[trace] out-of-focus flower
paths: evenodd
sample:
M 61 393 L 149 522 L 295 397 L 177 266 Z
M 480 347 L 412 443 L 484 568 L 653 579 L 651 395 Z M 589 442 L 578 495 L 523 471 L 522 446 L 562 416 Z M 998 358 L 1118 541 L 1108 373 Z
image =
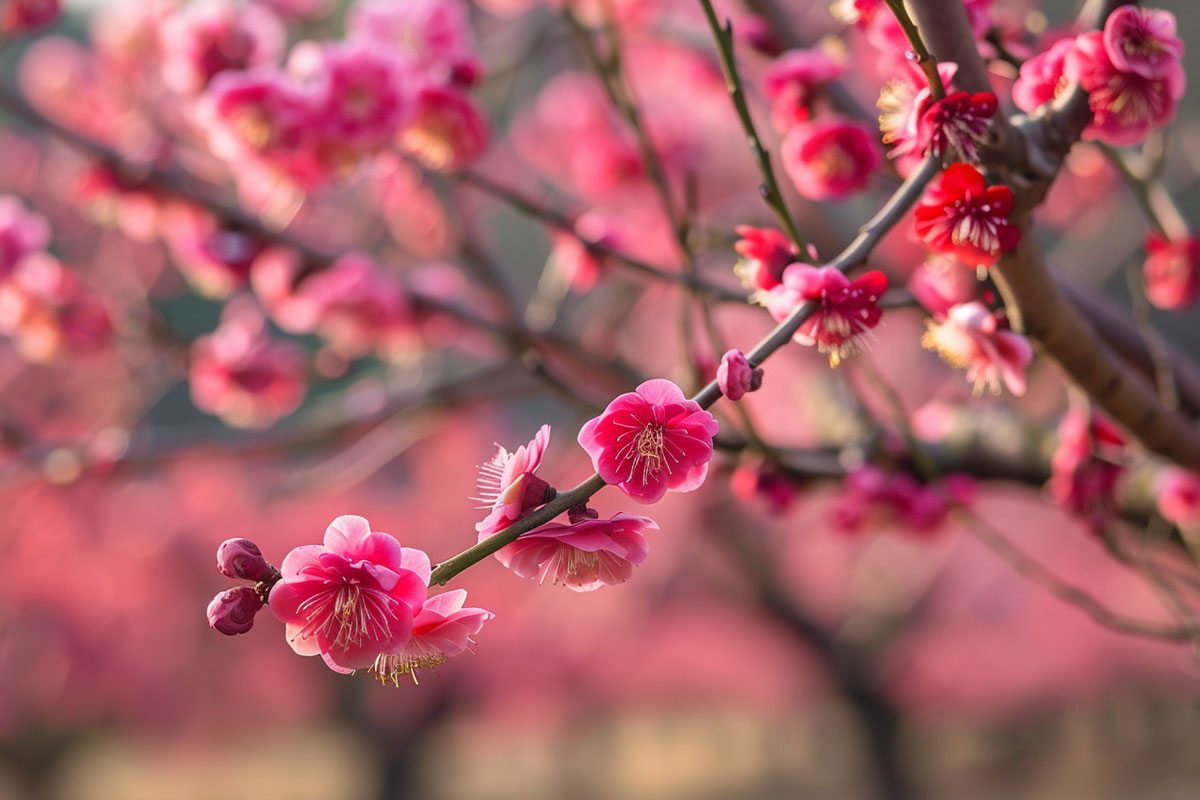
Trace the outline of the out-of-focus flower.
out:
M 909 474 L 902 472 L 889 472 L 875 465 L 867 464 L 847 474 L 840 493 L 829 508 L 829 518 L 834 527 L 846 533 L 855 533 L 862 530 L 869 518 L 898 519 L 911 532 L 927 536 L 939 531 L 952 507 L 970 505 L 974 497 L 974 482 L 967 476 L 955 473 L 933 482 L 919 483 Z
M 733 269 L 745 286 L 761 291 L 768 291 L 780 284 L 783 270 L 799 256 L 799 250 L 793 242 L 780 231 L 769 228 L 758 228 L 747 225 L 739 225 L 734 229 L 740 238 L 733 247 L 742 258 Z
M 7 34 L 25 33 L 50 24 L 56 20 L 60 12 L 59 0 L 4 0 L 0 5 L 0 32 Z
M 103 302 L 82 287 L 73 272 L 55 258 L 44 252 L 34 252 L 21 259 L 6 280 L 0 282 L 0 334 L 11 336 L 17 352 L 27 360 L 40 363 L 50 361 L 67 351 L 84 352 L 96 350 L 111 341 L 112 321 Z
M 648 553 L 648 543 L 642 532 L 647 529 L 658 529 L 657 523 L 646 517 L 619 513 L 608 520 L 594 519 L 584 515 L 573 515 L 569 524 L 551 523 L 537 528 L 496 552 L 496 558 L 522 578 L 536 578 L 542 584 L 548 579 L 576 591 L 585 592 L 627 581 L 632 575 L 633 567 L 642 564 Z
M 202 91 L 211 79 L 220 72 L 278 65 L 286 42 L 286 33 L 280 19 L 269 9 L 257 4 L 236 4 L 227 0 L 203 0 L 182 6 L 161 21 L 159 31 L 163 82 L 169 89 L 182 94 L 193 94 Z
M 763 501 L 773 513 L 780 514 L 786 512 L 800 495 L 801 487 L 794 479 L 781 472 L 779 468 L 768 460 L 755 462 L 743 461 L 733 472 L 730 479 L 730 489 L 734 495 L 746 502 L 750 502 L 757 499 Z
M 482 608 L 464 606 L 467 594 L 466 590 L 458 589 L 445 592 L 428 598 L 414 620 L 411 639 L 397 652 L 385 652 L 379 655 L 369 670 L 384 684 L 399 686 L 401 676 L 409 675 L 416 684 L 418 669 L 432 669 L 465 651 L 486 622 L 494 618 L 494 614 Z
M 1055 42 L 1049 49 L 1030 58 L 1021 65 L 1019 75 L 1012 87 L 1012 94 L 1015 105 L 1023 111 L 1031 113 L 1044 104 L 1052 101 L 1058 97 L 1070 82 L 1064 75 L 1065 62 L 1068 54 L 1074 47 L 1074 39 L 1068 38 Z
M 437 84 L 456 83 L 468 87 L 476 80 L 481 70 L 473 50 L 466 6 L 461 0 L 357 0 L 347 13 L 347 31 L 351 38 L 371 41 L 404 56 L 425 79 Z
M 199 294 L 216 299 L 224 299 L 246 283 L 253 263 L 265 246 L 249 234 L 224 225 L 215 215 L 191 205 L 174 203 L 158 215 L 162 234 L 169 248 L 174 261 L 189 283 Z
M 1108 16 L 1103 29 L 1103 45 L 1114 67 L 1123 72 L 1135 73 L 1146 78 L 1163 77 L 1177 68 L 1183 52 L 1183 43 L 1176 35 L 1176 22 L 1174 14 L 1165 10 L 1140 8 L 1135 5 L 1120 5 Z
M 189 382 L 193 401 L 200 410 L 214 414 L 227 424 L 236 427 L 265 427 L 295 410 L 300 404 L 305 394 L 304 358 L 302 350 L 292 342 L 271 339 L 262 316 L 249 297 L 236 299 L 227 305 L 217 330 L 193 343 Z
M 571 290 L 585 292 L 594 287 L 605 273 L 605 258 L 603 254 L 589 247 L 589 243 L 614 247 L 619 243 L 615 226 L 607 216 L 593 209 L 583 213 L 575 220 L 574 233 L 557 231 L 552 234 L 552 248 L 547 262 L 564 277 Z
M 0 280 L 7 278 L 22 258 L 29 254 L 46 247 L 50 241 L 50 227 L 47 221 L 42 215 L 27 210 L 19 198 L 11 195 L 0 195 Z
M 326 269 L 308 278 L 297 293 L 311 300 L 316 308 L 316 331 L 342 357 L 353 358 L 366 354 L 373 349 L 382 357 L 394 356 L 400 357 L 416 348 L 418 337 L 409 295 L 400 281 L 384 273 L 373 259 L 364 253 L 352 252 L 340 257 Z
M 459 170 L 471 164 L 483 154 L 489 144 L 490 132 L 484 116 L 470 101 L 462 90 L 452 87 L 430 85 L 422 88 L 417 96 L 414 116 L 398 135 L 403 148 L 429 169 L 451 171 Z
M 732 349 L 725 353 L 717 369 L 716 379 L 723 395 L 732 401 L 740 400 L 746 393 L 755 391 L 761 387 L 763 376 L 763 367 L 752 367 L 746 357 L 740 350 Z
M 938 253 L 953 255 L 969 266 L 992 266 L 1001 254 L 1016 248 L 1021 231 L 1008 220 L 1013 208 L 1013 194 L 1007 186 L 987 186 L 983 176 L 978 170 L 968 164 L 958 163 L 950 166 L 931 182 L 914 212 L 916 232 L 923 242 Z
M 780 155 L 784 168 L 800 194 L 811 200 L 842 199 L 865 187 L 871 175 L 881 162 L 878 146 L 872 133 L 862 125 L 834 117 L 794 125 L 781 144 Z
M 1155 484 L 1159 513 L 1167 520 L 1182 528 L 1195 528 L 1200 525 L 1200 474 L 1168 465 L 1161 471 Z
M 578 441 L 591 458 L 595 471 L 608 483 L 616 485 L 630 497 L 641 503 L 656 503 L 667 491 L 686 492 L 699 488 L 707 475 L 712 452 L 712 438 L 717 434 L 719 426 L 715 418 L 695 402 L 685 397 L 681 389 L 669 380 L 654 379 L 644 382 L 633 392 L 623 394 L 611 401 L 601 415 L 587 422 L 580 431 Z
M 807 121 L 811 115 L 812 107 L 821 88 L 841 75 L 846 69 L 844 58 L 839 57 L 828 48 L 820 46 L 810 48 L 788 50 L 777 57 L 766 69 L 763 76 L 763 81 L 766 92 L 771 101 L 771 122 L 781 134 L 790 130 L 794 125 Z
M 1156 306 L 1163 309 L 1182 310 L 1192 306 L 1200 293 L 1200 240 L 1190 236 L 1180 240 L 1171 240 L 1152 231 L 1145 239 L 1144 246 L 1148 253 L 1143 270 L 1147 298 Z
M 1132 145 L 1142 140 L 1151 130 L 1164 126 L 1174 118 L 1177 101 L 1183 96 L 1186 86 L 1186 76 L 1178 58 L 1165 60 L 1156 68 L 1154 77 L 1120 70 L 1113 62 L 1105 46 L 1103 31 L 1094 31 L 1077 36 L 1074 47 L 1066 56 L 1064 74 L 1068 79 L 1077 80 L 1087 93 L 1094 118 L 1082 136 L 1087 139 L 1095 139 L 1114 146 Z
M 784 270 L 782 283 L 767 294 L 766 307 L 776 321 L 785 320 L 799 304 L 805 301 L 814 301 L 818 308 L 798 329 L 793 338 L 796 342 L 808 346 L 816 345 L 820 352 L 829 354 L 831 366 L 836 366 L 843 359 L 860 352 L 866 347 L 868 334 L 879 322 L 882 316 L 878 301 L 887 287 L 887 278 L 882 272 L 874 270 L 866 272 L 852 281 L 837 269 L 830 267 L 817 268 L 806 264 L 793 264 Z
M 477 480 L 478 500 L 485 503 L 490 510 L 487 518 L 476 525 L 477 531 L 490 535 L 504 528 L 534 508 L 548 502 L 552 488 L 550 484 L 534 474 L 540 464 L 548 445 L 551 430 L 549 425 L 543 425 L 528 444 L 520 446 L 512 453 L 497 444 L 497 452 L 491 459 L 480 466 Z
M 372 665 L 382 652 L 399 653 L 412 637 L 414 618 L 425 603 L 431 568 L 428 556 L 418 549 L 403 547 L 388 533 L 372 532 L 367 519 L 347 514 L 334 520 L 326 530 L 322 545 L 305 545 L 291 550 L 281 565 L 282 579 L 270 589 L 269 605 L 274 615 L 286 625 L 286 639 L 296 653 L 307 656 L 321 655 L 326 664 L 336 672 L 347 673 Z
M 996 315 L 980 302 L 970 302 L 950 308 L 944 318 L 937 321 L 927 321 L 927 329 L 922 338 L 922 346 L 937 352 L 948 364 L 967 370 L 967 380 L 972 382 L 977 396 L 985 389 L 999 395 L 1001 381 L 1013 395 L 1020 396 L 1026 391 L 1025 371 L 1033 356 L 1032 349 L 1026 338 L 999 325 Z
M 231 636 L 248 632 L 253 627 L 254 617 L 264 605 L 254 588 L 247 586 L 239 586 L 217 593 L 206 610 L 209 625 L 220 633 Z
M 1052 498 L 1082 519 L 1095 532 L 1101 531 L 1112 515 L 1116 506 L 1115 492 L 1117 484 L 1125 469 L 1117 460 L 1123 447 L 1123 438 L 1112 424 L 1099 417 L 1091 418 L 1076 409 L 1071 409 L 1064 417 L 1058 429 L 1059 443 L 1051 459 L 1051 477 L 1047 485 Z
M 978 292 L 979 283 L 974 275 L 960 263 L 951 257 L 943 256 L 933 256 L 920 264 L 909 276 L 906 286 L 926 310 L 935 315 L 944 315 L 951 307 L 972 301 Z

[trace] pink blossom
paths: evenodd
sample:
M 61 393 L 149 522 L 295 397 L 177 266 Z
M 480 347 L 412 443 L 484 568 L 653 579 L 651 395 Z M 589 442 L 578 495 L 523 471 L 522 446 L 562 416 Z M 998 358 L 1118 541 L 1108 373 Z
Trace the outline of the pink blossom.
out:
M 945 256 L 933 256 L 920 264 L 909 276 L 906 286 L 926 310 L 935 315 L 944 315 L 951 307 L 972 301 L 978 292 L 979 282 L 974 274 L 953 258 Z
M 797 342 L 806 346 L 817 345 L 819 352 L 828 353 L 831 366 L 836 366 L 843 359 L 860 352 L 865 348 L 870 331 L 879 323 L 883 312 L 876 304 L 887 287 L 887 277 L 880 271 L 869 271 L 852 281 L 835 268 L 793 264 L 784 270 L 782 283 L 767 294 L 766 308 L 777 322 L 786 319 L 801 302 L 812 301 L 817 304 L 816 310 L 799 328 L 793 338 Z
M 1147 297 L 1156 307 L 1174 310 L 1183 310 L 1192 306 L 1200 294 L 1200 241 L 1191 236 L 1173 241 L 1156 233 L 1151 233 L 1145 238 L 1144 246 L 1148 255 L 1143 267 Z
M 254 588 L 247 586 L 238 586 L 218 593 L 207 607 L 207 617 L 210 626 L 221 633 L 230 636 L 246 633 L 252 628 L 255 615 L 265 606 Z
M 1200 525 L 1200 474 L 1168 465 L 1160 473 L 1155 483 L 1159 513 L 1168 521 L 1182 528 L 1194 528 Z
M 769 228 L 758 228 L 746 225 L 739 225 L 734 230 L 740 238 L 733 247 L 742 258 L 733 270 L 747 287 L 762 291 L 768 291 L 780 284 L 783 271 L 787 266 L 796 261 L 799 251 L 795 244 L 780 231 Z
M 1122 5 L 1115 9 L 1106 20 L 1103 30 L 1103 45 L 1113 65 L 1122 72 L 1132 72 L 1147 78 L 1163 77 L 1177 67 L 1183 52 L 1183 44 L 1176 34 L 1176 18 L 1170 11 L 1155 9 L 1143 9 L 1133 5 Z
M 871 132 L 858 123 L 831 117 L 795 125 L 781 144 L 780 155 L 784 168 L 800 194 L 811 200 L 842 199 L 865 187 L 872 173 L 880 164 L 879 148 Z
M 589 247 L 590 243 L 612 247 L 618 246 L 618 238 L 614 224 L 607 216 L 593 209 L 583 213 L 575 220 L 573 233 L 559 231 L 552 234 L 552 247 L 548 262 L 566 281 L 570 289 L 577 292 L 586 292 L 596 285 L 605 273 L 605 257 L 601 252 Z
M 997 97 L 990 92 L 971 94 L 967 92 L 954 92 L 931 104 L 921 115 L 918 125 L 918 139 L 931 154 L 945 162 L 954 161 L 974 163 L 979 162 L 979 149 L 984 142 L 993 117 L 997 109 Z
M 315 332 L 320 318 L 320 302 L 305 291 L 308 285 L 307 280 L 297 288 L 297 279 L 303 266 L 301 255 L 291 248 L 280 246 L 272 246 L 263 250 L 250 266 L 250 283 L 263 309 L 276 325 L 288 333 L 303 334 Z
M 226 424 L 237 427 L 265 427 L 295 410 L 301 403 L 305 394 L 304 358 L 302 349 L 290 342 L 271 339 L 266 329 L 265 320 L 249 298 L 244 297 L 227 304 L 217 331 L 210 335 L 201 337 L 193 343 L 189 381 L 192 399 L 198 409 L 219 416 Z
M 763 367 L 752 367 L 746 357 L 740 350 L 732 349 L 725 353 L 717 369 L 716 378 L 723 395 L 732 401 L 740 400 L 746 393 L 755 391 L 762 386 Z
M 66 351 L 90 351 L 106 345 L 111 338 L 112 324 L 108 311 L 102 302 L 83 288 L 73 272 L 55 258 L 44 252 L 34 252 L 21 259 L 7 280 L 0 282 L 0 333 L 12 337 L 17 352 L 25 359 L 38 363 L 51 361 Z
M 830 522 L 837 528 L 848 533 L 859 532 L 873 516 L 882 522 L 890 518 L 898 519 L 912 533 L 927 535 L 938 532 L 953 507 L 969 505 L 974 498 L 974 482 L 967 476 L 955 473 L 933 482 L 921 483 L 905 472 L 888 472 L 872 464 L 868 464 L 847 473 L 841 492 L 829 509 Z
M 587 422 L 580 431 L 578 441 L 591 458 L 595 471 L 608 483 L 616 485 L 632 498 L 641 503 L 656 503 L 667 491 L 690 492 L 704 483 L 712 453 L 712 440 L 719 428 L 716 419 L 696 402 L 686 398 L 680 388 L 668 380 L 652 379 L 643 383 L 633 392 L 623 394 L 611 401 L 601 415 Z
M 820 46 L 807 49 L 795 49 L 784 52 L 769 65 L 763 75 L 764 86 L 771 103 L 771 122 L 780 133 L 785 133 L 795 125 L 810 119 L 812 106 L 820 89 L 826 84 L 840 76 L 847 69 L 844 60 L 837 57 L 826 48 Z
M 1150 130 L 1164 126 L 1174 118 L 1177 101 L 1183 96 L 1186 86 L 1186 76 L 1178 59 L 1166 61 L 1155 77 L 1147 77 L 1136 72 L 1123 72 L 1114 65 L 1104 45 L 1104 32 L 1095 31 L 1076 37 L 1074 48 L 1067 54 L 1063 73 L 1067 78 L 1078 81 L 1087 94 L 1094 119 L 1082 135 L 1087 139 L 1095 139 L 1114 146 L 1130 145 L 1142 141 Z
M 60 12 L 60 0 L 4 0 L 0 5 L 0 31 L 7 34 L 24 33 L 49 24 L 56 20 Z
M 0 281 L 8 277 L 23 257 L 35 251 L 45 248 L 50 243 L 50 228 L 46 219 L 40 214 L 26 210 L 20 199 L 11 195 L 0 195 Z
M 459 170 L 473 163 L 485 152 L 490 140 L 490 132 L 485 118 L 460 89 L 450 86 L 427 85 L 417 94 L 415 115 L 398 137 L 403 148 L 429 169 L 449 171 Z
M 174 204 L 160 215 L 164 236 L 176 264 L 194 289 L 202 295 L 216 299 L 226 299 L 233 291 L 246 283 L 253 262 L 264 248 L 263 244 L 244 232 L 225 226 L 212 214 L 189 205 Z
M 337 518 L 326 529 L 323 544 L 299 546 L 288 553 L 281 566 L 282 579 L 270 590 L 269 603 L 272 613 L 286 625 L 286 639 L 296 653 L 307 656 L 320 654 L 328 666 L 336 672 L 347 673 L 372 665 L 381 653 L 401 651 L 413 634 L 414 618 L 425 602 L 431 571 L 429 557 L 418 549 L 403 547 L 388 533 L 372 532 L 367 519 L 347 514 Z
M 658 529 L 657 523 L 646 517 L 619 513 L 608 520 L 592 519 L 577 514 L 570 524 L 551 523 L 535 529 L 495 553 L 500 562 L 523 578 L 536 578 L 542 584 L 547 578 L 577 592 L 592 591 L 601 587 L 626 582 L 632 575 L 633 567 L 642 564 L 648 553 L 648 543 L 642 532 L 647 529 Z
M 464 608 L 467 592 L 460 589 L 445 592 L 428 598 L 413 621 L 412 636 L 402 648 L 394 652 L 386 651 L 379 655 L 370 670 L 384 684 L 390 683 L 398 688 L 401 675 L 410 675 L 417 682 L 417 669 L 431 669 L 466 651 L 484 624 L 494 618 L 494 614 L 481 608 L 471 607 Z
M 937 352 L 945 361 L 955 367 L 967 369 L 967 380 L 972 382 L 977 396 L 986 388 L 993 394 L 999 394 L 1001 381 L 1013 395 L 1020 396 L 1026 391 L 1025 370 L 1032 359 L 1032 349 L 1026 337 L 1000 327 L 996 316 L 980 302 L 969 302 L 952 307 L 941 321 L 927 321 L 927 330 L 922 338 L 922 346 Z
M 797 482 L 769 460 L 763 460 L 756 462 L 744 462 L 739 464 L 730 477 L 730 488 L 733 494 L 744 501 L 749 502 L 756 499 L 763 501 L 774 514 L 781 514 L 786 512 L 800 495 L 801 487 Z
M 932 105 L 931 91 L 925 73 L 915 64 L 906 60 L 898 70 L 898 75 L 887 82 L 881 90 L 877 103 L 880 112 L 879 119 L 882 141 L 893 146 L 888 155 L 893 159 L 900 159 L 899 163 L 905 166 L 920 159 L 930 144 L 930 136 L 933 132 L 928 124 L 922 129 L 923 118 Z M 938 71 L 944 85 L 949 88 L 957 70 L 957 65 L 952 62 L 938 63 Z
M 402 55 L 411 61 L 417 71 L 430 81 L 437 84 L 457 83 L 462 86 L 470 86 L 477 78 L 480 70 L 477 58 L 474 54 L 466 6 L 461 0 L 359 0 L 351 6 L 347 15 L 347 32 L 352 39 L 369 40 Z
M 476 529 L 489 535 L 506 527 L 534 508 L 548 501 L 548 493 L 554 490 L 549 484 L 534 474 L 540 463 L 548 445 L 551 430 L 549 425 L 543 425 L 528 444 L 520 446 L 511 453 L 497 443 L 497 452 L 491 459 L 480 466 L 476 485 L 481 496 L 473 499 L 486 503 L 490 510 L 488 517 L 476 525 Z
M 1058 429 L 1059 443 L 1051 458 L 1051 477 L 1047 485 L 1053 499 L 1084 520 L 1093 531 L 1100 532 L 1116 509 L 1116 486 L 1125 469 L 1119 462 L 1122 456 L 1123 439 L 1118 431 L 1108 421 L 1098 417 L 1091 418 L 1076 409 L 1071 409 L 1064 417 Z
M 1020 68 L 1019 76 L 1012 86 L 1012 97 L 1016 106 L 1027 113 L 1032 113 L 1041 106 L 1058 98 L 1068 85 L 1070 81 L 1063 75 L 1067 56 L 1074 47 L 1074 39 L 1068 38 L 1057 41 L 1047 50 L 1025 61 Z
M 400 281 L 384 273 L 372 258 L 364 253 L 352 252 L 338 258 L 327 268 L 307 278 L 298 290 L 300 296 L 310 299 L 315 306 L 317 315 L 316 332 L 344 357 L 358 357 L 374 349 L 381 356 L 399 356 L 414 349 L 417 336 L 410 297 Z
M 281 20 L 268 9 L 258 4 L 235 4 L 229 0 L 205 0 L 181 7 L 162 20 L 159 32 L 163 82 L 169 89 L 184 94 L 200 93 L 215 75 L 226 70 L 244 70 L 253 67 L 278 65 L 283 52 L 286 35 Z
M 1006 185 L 988 187 L 981 172 L 968 164 L 958 163 L 950 166 L 931 182 L 914 212 L 916 232 L 921 239 L 936 252 L 955 256 L 969 266 L 992 266 L 1002 254 L 1017 247 L 1021 231 L 1008 220 L 1013 208 L 1013 194 Z

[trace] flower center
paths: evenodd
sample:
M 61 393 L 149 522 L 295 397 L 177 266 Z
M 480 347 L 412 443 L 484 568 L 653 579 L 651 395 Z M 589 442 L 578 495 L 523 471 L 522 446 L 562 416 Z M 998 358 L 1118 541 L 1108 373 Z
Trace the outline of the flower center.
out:
M 388 620 L 393 616 L 389 609 L 376 597 L 377 592 L 363 590 L 361 586 L 355 583 L 344 582 L 340 585 L 314 595 L 300 605 L 299 610 L 306 615 L 307 623 L 303 632 L 304 637 L 322 633 L 328 641 L 330 648 L 339 648 L 346 652 L 353 646 L 359 646 L 367 639 L 385 639 L 388 632 Z
M 643 463 L 643 483 L 647 482 L 649 476 L 657 473 L 662 465 L 662 456 L 664 445 L 663 425 L 651 423 L 646 425 L 637 435 L 634 442 L 636 452 L 631 469 L 631 478 L 632 471 L 639 463 Z

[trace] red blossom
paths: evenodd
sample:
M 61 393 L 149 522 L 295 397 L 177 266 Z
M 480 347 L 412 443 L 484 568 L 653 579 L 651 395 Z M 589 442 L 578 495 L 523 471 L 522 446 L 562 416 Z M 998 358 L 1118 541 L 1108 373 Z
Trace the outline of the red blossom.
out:
M 771 290 L 767 297 L 767 309 L 776 320 L 783 321 L 802 302 L 810 300 L 820 304 L 815 313 L 800 326 L 793 338 L 798 343 L 810 346 L 815 344 L 820 352 L 829 354 L 831 366 L 835 366 L 843 359 L 863 350 L 868 332 L 879 323 L 883 312 L 876 303 L 887 287 L 887 277 L 880 271 L 868 271 L 852 282 L 841 272 L 831 267 L 818 268 L 805 264 L 793 264 L 784 271 L 782 284 Z
M 1144 264 L 1144 274 L 1147 297 L 1156 307 L 1173 310 L 1183 310 L 1192 306 L 1200 293 L 1200 240 L 1190 236 L 1180 240 L 1170 240 L 1156 233 L 1150 233 L 1144 243 L 1148 256 Z
M 1013 207 L 1013 194 L 1007 186 L 987 186 L 983 176 L 978 170 L 968 164 L 958 163 L 952 165 L 931 182 L 915 211 L 915 229 L 922 241 L 936 252 L 955 256 L 969 266 L 992 266 L 1001 254 L 1015 249 L 1021 232 L 1008 219 Z
M 935 102 L 922 112 L 918 125 L 918 138 L 925 146 L 929 153 L 945 162 L 950 160 L 974 163 L 978 161 L 978 152 L 997 109 L 997 97 L 989 91 L 973 94 L 960 90 Z

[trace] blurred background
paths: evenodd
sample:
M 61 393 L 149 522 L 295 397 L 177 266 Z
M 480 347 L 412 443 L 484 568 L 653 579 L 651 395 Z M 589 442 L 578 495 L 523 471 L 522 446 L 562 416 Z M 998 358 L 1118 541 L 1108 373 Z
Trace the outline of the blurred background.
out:
M 522 580 L 490 558 L 452 582 L 495 615 L 468 653 L 398 689 L 331 673 L 319 659 L 296 657 L 269 613 L 245 636 L 223 638 L 205 624 L 205 604 L 229 584 L 213 567 L 216 544 L 235 535 L 253 539 L 275 564 L 294 546 L 317 542 L 333 517 L 353 513 L 440 561 L 475 542 L 475 465 L 526 442 L 545 421 L 554 429 L 540 476 L 565 489 L 591 473 L 574 437 L 583 422 L 631 382 L 563 356 L 554 391 L 483 327 L 435 313 L 421 319 L 421 347 L 398 358 L 349 358 L 313 335 L 293 337 L 312 364 L 304 404 L 267 429 L 235 430 L 196 407 L 186 382 L 188 344 L 218 327 L 224 301 L 191 289 L 176 246 L 152 232 L 168 212 L 155 196 L 80 193 L 91 159 L 8 109 L 0 114 L 0 188 L 50 220 L 54 253 L 103 298 L 115 322 L 113 344 L 78 356 L 33 364 L 8 342 L 0 344 L 0 413 L 6 426 L 0 465 L 0 798 L 7 800 L 536 798 L 1063 798 L 1167 800 L 1200 796 L 1200 664 L 1192 646 L 1112 631 L 1046 591 L 949 519 L 919 530 L 884 515 L 849 533 L 830 521 L 843 492 L 837 479 L 794 483 L 767 497 L 743 486 L 754 465 L 720 453 L 704 488 L 641 510 L 612 490 L 594 499 L 600 514 L 647 513 L 658 522 L 649 558 L 628 584 L 585 594 Z M 471 264 L 480 251 L 500 265 L 519 306 L 592 352 L 682 383 L 676 289 L 620 273 L 585 292 L 554 287 L 555 240 L 543 226 L 479 192 L 429 175 L 386 152 L 294 207 L 247 191 L 199 155 L 185 151 L 171 157 L 263 217 L 287 214 L 288 233 L 333 252 L 361 248 L 426 292 L 497 318 Z M 770 363 L 764 389 L 744 402 L 776 442 L 799 448 L 832 448 L 890 424 L 877 379 L 894 387 L 919 436 L 935 439 L 961 427 L 999 447 L 1024 478 L 980 482 L 974 511 L 1040 562 L 1125 616 L 1169 620 L 1162 597 L 1041 488 L 1066 393 L 1053 368 L 1035 361 L 1025 398 L 974 398 L 962 375 L 916 345 L 924 328 L 919 308 L 889 312 L 864 363 L 830 370 L 823 355 L 792 347 Z M 568 124 L 587 92 L 562 81 L 587 70 L 555 3 L 490 0 L 469 11 L 484 76 L 473 94 L 491 121 L 492 143 L 473 169 L 562 209 L 602 208 L 614 242 L 652 263 L 672 258 L 662 219 L 629 199 L 646 188 L 580 186 L 578 154 L 593 145 L 574 138 Z M 769 221 L 700 16 L 690 0 L 620 1 L 630 74 L 671 168 L 696 180 L 703 274 L 734 290 L 733 225 Z M 157 66 L 149 19 L 173 3 L 72 2 L 54 28 L 4 40 L 0 76 L 61 122 L 63 106 L 156 108 L 176 131 L 188 128 L 185 104 L 141 83 Z M 1095 148 L 1079 147 L 1043 213 L 1045 243 L 1055 268 L 1119 304 L 1131 303 L 1125 268 L 1141 261 L 1145 225 L 1134 199 Z M 828 0 L 782 3 L 805 40 L 841 33 L 855 66 L 843 84 L 872 116 L 881 75 L 860 32 L 831 17 Z M 822 255 L 835 254 L 896 183 L 886 167 L 863 194 L 833 205 L 790 199 Z M 1197 208 L 1200 120 L 1192 91 L 1181 104 L 1164 175 L 1187 215 Z M 1031 54 L 1073 15 L 1073 4 L 995 0 L 992 19 Z M 345 2 L 278 3 L 291 42 L 344 36 Z M 746 350 L 773 325 L 762 310 L 739 304 L 721 306 L 716 321 L 729 341 Z M 897 230 L 871 262 L 901 284 L 923 255 Z M 1200 358 L 1196 310 L 1150 317 L 1168 341 Z M 121 124 L 89 135 L 135 156 L 157 138 L 120 113 Z M 744 63 L 757 115 L 772 147 L 757 83 L 769 59 L 746 48 Z M 1173 2 L 1185 44 L 1200 30 L 1195 4 Z M 732 1 L 718 8 L 748 27 L 746 10 Z

